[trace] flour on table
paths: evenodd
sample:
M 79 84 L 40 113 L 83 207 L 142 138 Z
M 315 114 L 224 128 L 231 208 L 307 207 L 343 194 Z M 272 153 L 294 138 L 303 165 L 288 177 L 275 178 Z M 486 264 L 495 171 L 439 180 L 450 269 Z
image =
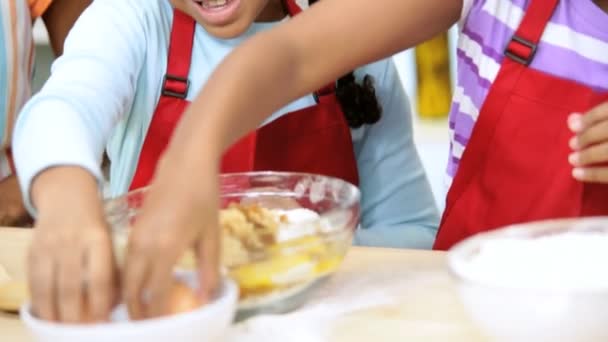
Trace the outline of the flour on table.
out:
M 572 232 L 535 238 L 508 238 L 485 241 L 480 245 L 479 252 L 466 263 L 462 265 L 462 270 L 468 277 L 485 284 L 509 287 L 554 290 L 608 289 L 608 272 L 605 271 L 608 260 L 608 234 L 595 232 L 581 233 Z

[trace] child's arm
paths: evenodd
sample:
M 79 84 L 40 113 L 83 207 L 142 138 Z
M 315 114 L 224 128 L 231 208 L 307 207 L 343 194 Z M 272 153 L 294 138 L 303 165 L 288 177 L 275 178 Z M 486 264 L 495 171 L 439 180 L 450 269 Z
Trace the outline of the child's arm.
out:
M 43 16 L 54 52 L 57 56 L 62 53 L 64 41 L 69 30 L 75 21 L 91 0 L 54 0 Z M 0 199 L 0 226 L 29 225 L 30 218 L 24 206 L 16 175 L 12 175 L 2 181 L 2 177 L 7 170 L 0 170 L 0 191 L 3 195 Z M 27 26 L 31 25 L 31 21 L 26 21 L 24 17 L 18 15 L 14 18 L 10 18 L 8 11 L 0 10 L 4 20 L 13 19 L 16 23 L 12 28 L 21 28 L 18 32 L 25 30 Z M 22 51 L 27 51 L 26 47 L 31 44 L 31 40 L 19 39 L 18 43 L 11 46 L 17 49 L 17 57 L 24 60 L 30 57 L 22 55 Z M 15 72 L 22 72 L 18 76 L 25 82 L 29 83 L 29 77 L 27 68 L 14 68 L 10 66 L 6 69 L 11 69 Z M 11 30 L 3 30 L 5 36 L 0 41 L 12 41 Z M 26 1 L 17 1 L 17 13 L 27 6 Z M 9 89 L 4 96 L 12 97 L 12 101 L 17 101 L 18 96 L 13 95 Z M 26 64 L 13 61 L 13 65 L 22 65 Z M 10 162 L 5 165 L 0 165 L 0 169 L 8 167 Z M 19 110 L 15 107 L 13 113 Z M 6 120 L 7 126 L 11 122 Z M 6 162 L 0 159 L 0 163 Z M 0 65 L 5 64 L 0 61 Z M 3 114 L 8 117 L 7 113 Z
M 23 204 L 23 200 L 16 175 L 11 175 L 3 179 L 0 179 L 0 227 L 8 226 L 9 227 L 24 227 L 31 224 L 31 220 Z
M 61 55 L 63 51 L 63 45 L 68 33 L 80 15 L 86 8 L 90 4 L 92 0 L 53 0 L 49 7 L 44 13 L 42 17 L 48 32 L 51 45 L 55 54 L 57 55 Z
M 126 0 L 99 0 L 93 2 L 82 15 L 67 37 L 63 55 L 53 64 L 51 76 L 41 91 L 28 102 L 21 113 L 14 131 L 13 150 L 20 181 L 27 205 L 32 210 L 35 205 L 38 212 L 35 233 L 28 260 L 28 268 L 33 308 L 42 318 L 60 321 L 75 322 L 88 318 L 98 321 L 107 319 L 112 303 L 114 291 L 114 273 L 109 231 L 104 220 L 99 188 L 102 178 L 100 167 L 103 150 L 116 123 L 129 111 L 146 51 L 146 6 L 157 2 Z M 88 312 L 84 312 L 83 298 L 88 301 Z
M 234 141 L 259 125 L 265 118 L 285 104 L 317 89 L 358 66 L 381 58 L 415 45 L 451 27 L 459 18 L 463 0 L 323 0 L 309 10 L 277 28 L 257 35 L 230 54 L 212 76 L 201 93 L 186 112 L 164 157 L 156 172 L 154 187 L 147 197 L 134 231 L 142 232 L 131 240 L 139 252 L 133 252 L 127 259 L 128 276 L 125 280 L 130 307 L 139 307 L 142 284 L 152 289 L 150 301 L 162 303 L 166 297 L 171 266 L 166 257 L 178 255 L 186 248 L 196 243 L 200 253 L 203 291 L 208 295 L 217 283 L 219 258 L 218 200 L 217 176 L 221 154 Z M 166 227 L 172 227 L 173 235 L 166 237 Z M 148 234 L 148 230 L 160 234 Z M 154 278 L 144 276 L 153 273 Z
M 357 67 L 413 46 L 451 27 L 460 17 L 463 0 L 379 0 L 371 2 L 367 0 L 323 0 L 309 10 L 276 29 L 257 35 L 230 54 L 212 76 L 199 96 L 194 102 L 178 130 L 173 143 L 181 155 L 191 158 L 201 146 L 216 142 L 215 158 L 236 139 L 258 126 L 261 121 L 283 105 L 318 88 Z M 193 153 L 183 153 L 183 148 L 187 148 Z
M 355 144 L 362 195 L 362 208 L 361 229 L 357 231 L 355 239 L 357 244 L 372 246 L 430 249 L 433 244 L 439 222 L 439 215 L 432 192 L 413 140 L 412 119 L 410 105 L 402 85 L 394 63 L 390 58 L 359 69 L 357 73 L 367 73 L 374 77 L 374 83 L 377 97 L 383 109 L 381 121 L 373 125 L 365 126 L 363 136 L 355 140 Z
M 137 82 L 146 52 L 145 43 L 146 38 L 144 18 L 137 1 L 105 0 L 95 2 L 84 12 L 65 41 L 64 54 L 53 63 L 51 75 L 40 92 L 30 99 L 21 111 L 14 129 L 13 142 L 13 152 L 27 204 L 31 205 L 30 197 L 32 182 L 37 175 L 53 167 L 76 166 L 102 180 L 100 166 L 103 150 L 114 127 L 129 110 L 134 99 Z
M 0 226 L 24 225 L 28 215 L 23 205 L 17 179 L 12 170 L 10 155 L 10 136 L 17 112 L 30 95 L 29 87 L 30 79 L 30 73 L 26 62 L 30 56 L 33 39 L 29 33 L 31 28 L 31 18 L 26 1 L 15 1 L 11 0 L 0 4 L 0 29 L 0 52 Z

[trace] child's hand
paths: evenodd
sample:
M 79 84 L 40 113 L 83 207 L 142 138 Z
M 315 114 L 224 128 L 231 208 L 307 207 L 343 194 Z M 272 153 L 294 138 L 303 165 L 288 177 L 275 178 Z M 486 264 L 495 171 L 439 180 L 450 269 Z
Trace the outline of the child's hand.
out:
M 24 226 L 30 223 L 30 218 L 23 204 L 21 193 L 17 179 L 15 176 L 10 176 L 0 182 L 0 226 L 12 226 L 17 227 Z
M 575 135 L 570 141 L 570 146 L 574 151 L 569 157 L 569 161 L 574 167 L 572 174 L 574 178 L 583 182 L 608 183 L 608 150 L 608 102 L 605 102 L 585 114 L 572 114 L 568 119 L 568 125 Z
M 35 179 L 32 190 L 34 202 L 39 212 L 35 227 L 35 234 L 29 251 L 28 266 L 29 285 L 33 309 L 36 315 L 47 320 L 76 323 L 81 322 L 97 322 L 107 320 L 117 297 L 117 274 L 113 257 L 110 233 L 105 221 L 96 183 L 93 177 L 80 168 L 59 167 L 47 170 Z
M 131 233 L 123 278 L 123 288 L 130 315 L 134 320 L 168 314 L 168 296 L 172 283 L 172 273 L 174 265 L 187 249 L 195 248 L 198 255 L 199 277 L 201 285 L 201 303 L 208 302 L 214 294 L 219 278 L 219 252 L 220 244 L 218 222 L 219 199 L 218 194 L 218 175 L 209 168 L 205 169 L 209 174 L 200 170 L 190 173 L 178 167 L 177 163 L 172 163 L 169 168 L 160 166 L 157 170 L 158 175 L 144 201 L 143 206 Z M 188 174 L 197 175 L 196 180 L 183 175 Z

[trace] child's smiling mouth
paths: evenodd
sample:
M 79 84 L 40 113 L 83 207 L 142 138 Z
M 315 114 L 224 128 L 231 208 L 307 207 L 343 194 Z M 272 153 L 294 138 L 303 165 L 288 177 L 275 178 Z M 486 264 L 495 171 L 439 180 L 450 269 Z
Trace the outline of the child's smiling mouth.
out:
M 237 12 L 237 11 L 240 6 L 241 0 L 193 0 L 203 20 L 209 24 L 214 25 L 224 25 L 232 21 Z
M 203 8 L 207 10 L 219 10 L 233 2 L 233 0 L 193 0 L 197 3 Z

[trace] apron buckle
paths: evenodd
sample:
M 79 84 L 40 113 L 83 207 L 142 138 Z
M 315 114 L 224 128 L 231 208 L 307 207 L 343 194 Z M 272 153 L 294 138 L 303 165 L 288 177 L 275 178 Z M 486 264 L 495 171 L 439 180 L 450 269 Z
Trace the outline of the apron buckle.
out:
M 177 98 L 182 99 L 186 99 L 189 90 L 190 84 L 189 79 L 182 77 L 166 74 L 163 80 L 163 86 L 161 94 L 164 96 L 168 96 Z
M 532 61 L 536 53 L 538 45 L 535 43 L 527 40 L 516 35 L 514 35 L 508 45 L 504 53 L 505 56 L 523 65 L 528 66 Z
M 334 93 L 335 93 L 335 86 L 332 82 L 332 84 L 326 86 L 313 93 L 313 97 L 316 103 L 319 104 L 320 102 L 320 98 L 330 95 Z

